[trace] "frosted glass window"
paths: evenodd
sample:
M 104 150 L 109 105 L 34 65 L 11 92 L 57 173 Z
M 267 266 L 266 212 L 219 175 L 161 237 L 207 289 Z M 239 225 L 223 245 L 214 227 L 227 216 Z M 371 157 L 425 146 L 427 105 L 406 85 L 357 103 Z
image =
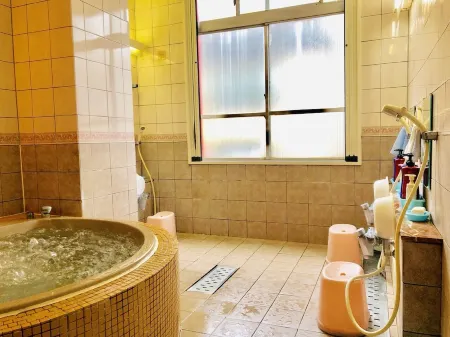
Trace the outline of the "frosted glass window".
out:
M 200 103 L 201 115 L 247 113 L 264 112 L 265 108 L 264 41 L 264 31 L 262 27 L 243 29 L 232 31 L 208 34 L 199 36 L 198 40 Z
M 236 8 L 234 4 L 233 0 L 197 0 L 197 13 L 198 19 L 197 17 L 198 22 L 206 21 L 211 20 L 229 17 L 232 17 L 236 15 Z
M 323 17 L 273 24 L 269 26 L 270 42 L 269 48 L 270 60 L 270 110 L 275 111 L 345 107 L 345 84 L 344 49 L 345 42 L 344 33 L 344 14 Z
M 331 158 L 343 158 L 345 155 L 345 112 L 334 112 L 330 113 L 291 115 L 271 116 L 271 155 L 275 158 L 318 158 L 322 157 Z
M 266 2 L 266 0 L 240 0 L 240 14 L 250 13 L 254 12 L 263 11 L 265 10 Z
M 249 117 L 247 118 L 206 119 L 202 119 L 202 155 L 206 158 L 264 158 L 266 154 L 265 131 L 265 117 Z

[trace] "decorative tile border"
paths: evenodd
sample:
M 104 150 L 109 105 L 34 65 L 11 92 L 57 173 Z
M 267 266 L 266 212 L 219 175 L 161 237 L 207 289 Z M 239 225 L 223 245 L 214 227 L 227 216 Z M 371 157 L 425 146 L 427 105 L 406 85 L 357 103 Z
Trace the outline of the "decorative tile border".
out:
M 48 144 L 83 143 L 116 141 L 121 142 L 132 142 L 136 139 L 134 133 L 130 132 L 67 132 L 63 133 L 48 133 L 26 134 L 0 134 L 0 145 L 12 145 L 21 143 L 22 144 Z M 141 141 L 148 142 L 181 142 L 187 140 L 187 134 L 146 134 L 141 136 Z M 396 136 L 398 133 L 401 127 L 362 127 L 362 136 Z
M 134 133 L 120 132 L 115 133 L 113 132 L 99 132 L 95 133 L 89 132 L 67 132 L 63 133 L 50 133 L 28 134 L 20 134 L 20 144 L 56 144 L 79 143 L 86 143 L 107 142 L 111 141 L 120 142 L 134 142 Z
M 362 130 L 362 136 L 397 136 L 401 128 L 400 126 L 396 127 L 363 127 Z
M 0 134 L 0 145 L 18 145 L 20 141 L 20 137 L 19 134 L 15 133 L 11 133 L 13 134 Z
M 152 134 L 146 134 L 141 136 L 141 141 L 148 142 L 177 142 L 186 141 L 187 139 L 187 134 L 158 134 L 160 135 Z

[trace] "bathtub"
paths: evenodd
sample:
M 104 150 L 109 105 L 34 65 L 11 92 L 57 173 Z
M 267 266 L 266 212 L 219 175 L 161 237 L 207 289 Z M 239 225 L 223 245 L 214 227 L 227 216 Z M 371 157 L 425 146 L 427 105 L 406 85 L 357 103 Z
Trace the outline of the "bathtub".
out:
M 64 228 L 75 229 L 102 230 L 106 228 L 111 232 L 118 234 L 126 234 L 134 240 L 138 249 L 133 255 L 124 261 L 112 266 L 110 269 L 83 279 L 71 284 L 69 284 L 27 297 L 21 298 L 7 302 L 0 303 L 0 317 L 7 315 L 16 314 L 20 312 L 42 306 L 75 296 L 115 280 L 132 271 L 148 260 L 158 248 L 158 240 L 149 227 L 135 223 L 122 222 L 76 218 L 50 218 L 27 221 L 4 226 L 0 226 L 0 237 L 4 237 L 13 234 L 25 233 L 33 229 L 46 228 Z

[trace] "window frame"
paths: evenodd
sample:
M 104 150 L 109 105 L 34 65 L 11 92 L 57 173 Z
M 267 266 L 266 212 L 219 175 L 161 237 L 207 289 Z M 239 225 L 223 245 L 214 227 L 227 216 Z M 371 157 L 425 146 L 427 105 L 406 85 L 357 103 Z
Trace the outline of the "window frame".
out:
M 236 0 L 236 16 L 197 23 L 195 0 L 185 0 L 186 20 L 186 93 L 188 160 L 190 164 L 253 164 L 276 165 L 361 165 L 361 129 L 359 113 L 359 94 L 358 90 L 360 57 L 358 49 L 359 33 L 359 16 L 357 0 L 349 0 L 324 3 L 320 2 L 239 15 L 239 0 Z M 324 16 L 345 13 L 345 126 L 345 151 L 346 157 L 334 159 L 328 158 L 291 158 L 287 159 L 271 158 L 254 159 L 250 158 L 201 158 L 201 125 L 198 68 L 197 37 L 201 34 L 255 27 L 265 27 L 265 34 L 268 34 L 268 24 Z M 266 115 L 266 123 L 271 123 Z M 323 111 L 328 109 L 315 109 Z M 268 64 L 266 58 L 266 69 Z

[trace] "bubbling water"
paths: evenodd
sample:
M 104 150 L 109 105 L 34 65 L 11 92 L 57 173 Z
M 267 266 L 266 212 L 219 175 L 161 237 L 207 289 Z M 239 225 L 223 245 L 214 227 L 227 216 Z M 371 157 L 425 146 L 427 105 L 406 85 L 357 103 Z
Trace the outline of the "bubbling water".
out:
M 54 228 L 39 228 L 20 234 L 14 234 L 0 239 L 0 303 L 23 298 L 73 283 L 103 272 L 131 257 L 139 250 L 140 246 L 130 234 L 119 234 L 105 231 L 95 231 L 88 229 Z

